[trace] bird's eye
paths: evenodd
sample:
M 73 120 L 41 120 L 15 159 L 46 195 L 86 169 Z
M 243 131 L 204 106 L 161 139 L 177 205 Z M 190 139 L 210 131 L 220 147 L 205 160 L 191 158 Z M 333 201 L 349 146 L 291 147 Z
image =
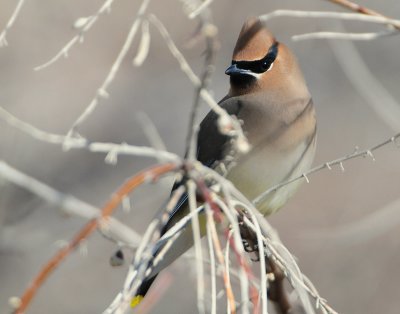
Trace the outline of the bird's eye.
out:
M 273 64 L 273 62 L 268 61 L 270 60 L 266 60 L 262 62 L 261 67 L 262 72 L 264 72 L 268 71 L 272 68 Z

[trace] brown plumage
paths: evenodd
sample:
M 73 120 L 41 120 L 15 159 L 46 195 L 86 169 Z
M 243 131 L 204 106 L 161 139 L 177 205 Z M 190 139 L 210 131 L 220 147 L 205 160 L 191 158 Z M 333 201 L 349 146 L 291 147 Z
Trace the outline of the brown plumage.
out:
M 201 123 L 198 138 L 198 161 L 226 176 L 248 199 L 252 200 L 262 192 L 279 183 L 301 174 L 308 170 L 314 157 L 316 137 L 316 121 L 313 103 L 300 69 L 292 52 L 283 44 L 278 42 L 258 18 L 250 18 L 243 26 L 233 52 L 232 63 L 226 71 L 230 78 L 230 90 L 219 104 L 230 114 L 243 121 L 243 130 L 251 145 L 250 151 L 245 154 L 239 153 L 232 144 L 232 140 L 227 136 L 219 133 L 217 123 L 218 117 L 214 112 L 210 112 Z M 157 265 L 137 293 L 144 296 L 157 274 L 165 267 L 193 245 L 192 230 L 189 224 L 167 253 L 161 263 Z M 271 214 L 283 206 L 296 190 L 300 183 L 293 183 L 278 190 L 267 198 L 257 209 L 265 215 Z M 164 231 L 167 230 L 188 213 L 188 207 L 185 201 L 179 204 L 170 219 Z M 156 248 L 154 252 L 155 257 L 160 248 Z

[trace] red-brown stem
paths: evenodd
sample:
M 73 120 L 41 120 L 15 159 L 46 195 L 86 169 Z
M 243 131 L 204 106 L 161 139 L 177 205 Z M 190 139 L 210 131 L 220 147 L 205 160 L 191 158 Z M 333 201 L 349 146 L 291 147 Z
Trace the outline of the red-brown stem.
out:
M 216 221 L 221 222 L 222 220 L 220 208 L 218 206 L 212 199 L 210 192 L 203 180 L 197 179 L 196 183 L 200 190 L 203 196 L 206 203 L 208 203 L 212 210 Z M 254 274 L 253 274 L 251 269 L 243 257 L 238 251 L 235 244 L 233 239 L 228 237 L 228 230 L 225 233 L 226 238 L 229 239 L 229 244 L 233 249 L 240 266 L 243 267 L 247 275 L 250 279 L 254 278 Z M 259 295 L 257 290 L 254 286 L 250 286 L 250 295 L 254 305 L 254 313 L 258 313 L 259 309 L 258 295 Z
M 100 222 L 110 216 L 121 202 L 124 197 L 146 181 L 150 177 L 155 179 L 164 174 L 173 171 L 179 166 L 174 163 L 167 163 L 165 164 L 157 165 L 142 171 L 130 179 L 122 186 L 102 209 L 100 217 L 89 221 L 73 238 L 68 245 L 57 252 L 44 266 L 25 291 L 20 299 L 21 301 L 20 306 L 15 310 L 15 314 L 23 314 L 42 285 L 50 275 L 70 253 L 78 247 L 82 240 L 84 240 L 90 236 L 99 226 Z
M 378 16 L 388 18 L 388 17 L 378 12 L 368 8 L 359 5 L 353 2 L 346 0 L 329 0 L 329 1 L 342 6 L 356 12 L 358 12 L 362 14 L 374 16 Z M 398 23 L 394 23 L 390 25 L 393 25 L 396 29 L 400 30 L 400 26 Z

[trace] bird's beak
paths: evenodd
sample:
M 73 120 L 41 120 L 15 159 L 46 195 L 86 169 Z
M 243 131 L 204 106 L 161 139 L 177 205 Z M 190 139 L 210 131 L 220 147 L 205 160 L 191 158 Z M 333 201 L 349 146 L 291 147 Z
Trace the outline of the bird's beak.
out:
M 236 64 L 232 64 L 226 69 L 225 74 L 230 76 L 243 75 L 251 75 L 251 71 L 243 69 L 238 68 Z

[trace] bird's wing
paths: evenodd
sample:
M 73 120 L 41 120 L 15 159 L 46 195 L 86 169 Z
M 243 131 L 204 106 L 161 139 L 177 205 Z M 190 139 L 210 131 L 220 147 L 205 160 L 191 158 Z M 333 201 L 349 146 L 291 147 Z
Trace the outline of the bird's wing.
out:
M 219 161 L 223 159 L 223 153 L 224 147 L 229 141 L 229 136 L 221 134 L 218 128 L 218 116 L 215 112 L 210 111 L 203 120 L 200 125 L 198 136 L 198 142 L 197 157 L 200 162 L 206 166 L 212 168 Z M 167 252 L 162 261 L 157 266 L 153 267 L 153 270 L 149 276 L 144 282 L 139 290 L 138 294 L 144 295 L 147 291 L 155 277 L 161 270 L 183 253 L 193 245 L 192 232 L 190 222 L 182 233 L 174 242 L 174 246 Z M 188 200 L 188 196 L 185 192 L 172 210 L 166 223 L 161 230 L 161 237 L 177 222 L 189 213 Z M 218 104 L 223 108 L 231 115 L 238 115 L 242 105 L 240 100 L 226 97 Z M 185 183 L 185 178 L 174 183 L 171 194 L 179 187 Z M 156 256 L 165 243 L 161 242 L 153 248 L 153 255 Z M 200 214 L 200 221 L 203 219 Z
M 213 111 L 210 111 L 201 122 L 198 134 L 197 153 L 197 159 L 204 165 L 211 168 L 218 162 L 222 160 L 225 147 L 229 141 L 230 137 L 220 133 L 218 126 L 218 114 Z M 238 115 L 239 112 L 242 106 L 241 101 L 236 98 L 225 97 L 220 101 L 219 105 L 226 110 L 229 115 Z M 170 214 L 169 221 L 162 231 L 162 234 L 166 232 L 178 219 L 176 219 L 177 213 L 184 207 L 186 207 L 188 197 L 187 193 L 184 193 L 176 205 L 174 209 Z M 175 182 L 171 191 L 171 194 L 184 183 L 184 179 Z M 178 215 L 180 219 L 182 215 Z
M 226 145 L 230 142 L 230 137 L 220 133 L 218 125 L 218 114 L 213 111 L 210 111 L 203 120 L 200 125 L 198 136 L 198 145 L 197 158 L 203 165 L 213 168 L 214 163 L 223 160 L 223 155 Z M 220 106 L 230 115 L 238 116 L 242 106 L 241 100 L 235 97 L 228 98 L 226 97 L 220 102 Z

